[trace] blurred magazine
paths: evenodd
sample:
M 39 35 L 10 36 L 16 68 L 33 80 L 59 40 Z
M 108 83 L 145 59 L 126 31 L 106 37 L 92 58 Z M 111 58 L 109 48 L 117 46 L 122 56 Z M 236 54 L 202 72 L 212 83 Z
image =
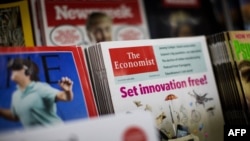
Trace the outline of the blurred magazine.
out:
M 107 141 L 158 141 L 158 138 L 154 123 L 151 114 L 144 112 L 134 112 L 136 113 L 129 114 L 111 115 L 103 116 L 96 118 L 77 120 L 66 123 L 62 125 L 46 128 L 39 128 L 32 130 L 28 130 L 24 131 L 22 130 L 18 132 L 11 132 L 3 134 L 0 134 L 0 141 L 44 141 L 44 140 L 49 141 L 98 141 L 102 140 Z
M 223 108 L 224 116 L 226 125 L 250 125 L 250 95 L 248 83 L 249 81 L 249 74 L 250 60 L 248 47 L 249 47 L 250 32 L 246 30 L 230 30 L 232 31 L 227 31 L 214 34 L 207 37 L 210 53 L 211 51 L 211 56 L 215 74 L 218 84 L 219 92 Z
M 124 112 L 128 113 L 135 109 L 151 112 L 155 119 L 156 124 L 163 138 L 173 139 L 176 138 L 177 125 L 187 126 L 190 134 L 198 137 L 200 141 L 213 140 L 223 140 L 223 131 L 224 123 L 222 110 L 216 83 L 205 36 L 194 36 L 188 37 L 154 39 L 130 41 L 122 41 L 102 42 L 89 47 L 85 50 L 88 58 L 91 78 L 98 110 L 99 114 L 119 113 Z
M 33 31 L 31 22 L 31 18 L 29 8 L 29 4 L 27 0 L 23 0 L 21 1 L 12 2 L 1 4 L 0 5 L 0 47 L 21 46 L 19 47 L 31 46 L 29 47 L 34 46 Z
M 41 32 L 42 40 L 42 45 L 61 45 L 59 46 L 72 45 L 85 46 L 101 41 L 123 40 L 127 40 L 148 39 L 149 37 L 148 28 L 144 10 L 143 0 L 128 0 L 106 1 L 99 1 L 73 0 L 69 1 L 61 0 L 45 0 L 43 1 L 37 0 L 37 11 L 39 24 Z
M 214 6 L 210 3 L 214 1 L 200 0 L 145 0 L 145 9 L 149 27 L 150 34 L 151 38 L 155 39 L 159 38 L 188 36 L 207 35 L 218 32 L 225 29 L 225 25 L 221 25 L 217 19 L 218 14 L 213 13 Z M 219 20 L 221 20 L 225 17 L 219 17 Z
M 207 36 L 208 47 L 209 47 L 211 59 L 213 66 L 216 79 L 218 86 L 219 93 L 222 105 L 225 122 L 226 125 L 244 125 L 249 124 L 249 106 L 247 106 L 248 100 L 249 98 L 247 89 L 244 90 L 247 83 L 245 83 L 247 79 L 247 75 L 243 76 L 244 78 L 241 83 L 241 76 L 240 72 L 244 70 L 244 74 L 247 74 L 247 63 L 238 63 L 241 62 L 237 59 L 242 55 L 246 57 L 244 57 L 247 61 L 246 55 L 242 52 L 245 52 L 241 45 L 246 44 L 247 46 L 247 39 L 249 32 L 245 31 L 225 31 L 227 32 L 222 32 L 214 34 Z
M 73 46 L 57 47 L 52 48 L 43 46 L 44 47 L 22 48 L 17 47 L 7 48 L 0 48 L 0 72 L 2 75 L 0 83 L 0 132 L 3 132 L 23 128 L 27 129 L 39 126 L 51 126 L 56 124 L 84 118 L 94 117 L 98 115 L 88 75 L 85 64 L 80 57 L 77 48 Z M 4 111 L 9 113 L 12 117 L 4 115 Z

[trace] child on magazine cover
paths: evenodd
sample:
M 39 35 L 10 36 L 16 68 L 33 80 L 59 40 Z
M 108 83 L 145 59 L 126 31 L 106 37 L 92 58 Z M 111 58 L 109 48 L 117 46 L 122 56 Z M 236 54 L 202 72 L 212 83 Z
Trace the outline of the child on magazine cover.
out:
M 72 90 L 73 84 L 72 80 L 67 77 L 62 77 L 59 82 L 59 86 L 63 89 L 59 90 L 50 86 L 49 84 L 39 81 L 38 74 L 39 70 L 37 65 L 29 59 L 16 58 L 9 60 L 8 67 L 11 71 L 11 80 L 17 84 L 17 88 L 14 92 L 12 98 L 11 105 L 11 109 L 6 109 L 0 108 L 0 117 L 3 117 L 9 120 L 16 121 L 20 121 L 25 128 L 32 127 L 39 125 L 45 126 L 60 123 L 62 123 L 62 121 L 56 113 L 57 109 L 56 108 L 56 101 L 69 101 L 73 100 L 74 95 Z

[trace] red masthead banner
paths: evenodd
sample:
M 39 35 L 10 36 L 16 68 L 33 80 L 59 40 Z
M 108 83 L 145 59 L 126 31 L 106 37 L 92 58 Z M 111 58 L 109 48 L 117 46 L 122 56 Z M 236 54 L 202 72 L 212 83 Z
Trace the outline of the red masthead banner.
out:
M 81 24 L 79 25 L 85 24 L 88 15 L 93 12 L 96 11 L 101 11 L 107 13 L 108 13 L 109 16 L 113 18 L 113 22 L 116 23 L 138 24 L 139 24 L 143 23 L 140 14 L 140 10 L 138 1 L 131 0 L 121 1 L 88 1 L 80 0 L 64 1 L 46 0 L 45 2 L 46 6 L 46 10 L 48 17 L 48 25 L 50 26 L 54 26 L 62 23 L 75 24 L 73 25 Z M 81 1 L 81 4 L 79 4 L 79 1 Z
M 158 71 L 157 63 L 156 60 L 152 46 L 145 46 L 143 47 L 123 48 L 109 49 L 112 66 L 114 72 L 114 76 L 119 76 L 135 74 L 143 73 L 148 72 Z

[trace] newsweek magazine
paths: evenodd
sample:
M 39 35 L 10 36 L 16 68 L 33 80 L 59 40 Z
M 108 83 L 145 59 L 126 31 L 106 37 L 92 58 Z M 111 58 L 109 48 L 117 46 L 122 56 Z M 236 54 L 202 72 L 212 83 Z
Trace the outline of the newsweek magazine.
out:
M 1 18 L 0 27 L 0 47 L 4 47 L 17 46 L 23 47 L 30 46 L 28 47 L 34 46 L 33 31 L 31 23 L 31 18 L 29 10 L 29 5 L 28 1 L 24 0 L 26 1 L 19 1 L 0 4 L 0 20 Z
M 95 118 L 77 120 L 69 122 L 63 125 L 55 126 L 48 128 L 39 128 L 32 130 L 21 131 L 14 133 L 10 133 L 0 134 L 0 141 L 42 141 L 46 140 L 47 141 L 86 141 L 84 140 L 93 141 L 98 141 L 102 140 L 109 141 L 158 141 L 157 130 L 156 132 L 154 121 L 150 113 L 143 112 L 135 112 L 132 114 L 108 115 Z
M 41 1 L 37 1 L 37 8 L 38 16 L 40 23 L 41 34 L 43 39 L 42 40 L 43 45 L 58 45 L 62 46 L 69 45 L 80 45 L 85 47 L 90 44 L 90 39 L 86 30 L 86 24 L 88 15 L 94 12 L 101 12 L 107 14 L 112 20 L 112 40 L 127 40 L 148 39 L 149 37 L 148 29 L 142 0 L 117 0 L 113 1 L 77 0 L 47 0 Z
M 0 132 L 11 131 L 17 129 L 29 129 L 39 125 L 44 127 L 56 125 L 56 123 L 64 123 L 69 121 L 97 116 L 97 110 L 88 77 L 85 64 L 80 57 L 77 48 L 73 46 L 57 47 L 49 47 L 41 46 L 43 47 L 23 48 L 16 47 L 8 48 L 0 48 L 0 71 L 1 75 L 0 82 Z M 68 82 L 63 84 L 72 86 L 73 97 L 69 100 L 57 97 L 59 93 L 67 89 L 61 85 L 64 81 L 65 77 L 69 78 L 73 82 Z M 20 120 L 13 121 L 3 116 L 2 111 L 3 109 L 7 110 L 11 110 L 11 113 Z M 24 91 L 21 91 L 21 82 L 18 80 L 26 80 L 26 77 L 30 77 L 32 81 L 25 89 Z M 23 75 L 22 69 L 26 70 Z
M 153 115 L 158 128 L 168 139 L 172 139 L 178 135 L 178 129 L 179 125 L 187 127 L 190 134 L 198 137 L 200 141 L 211 140 L 223 140 L 223 131 L 224 121 L 218 92 L 206 41 L 205 36 L 194 36 L 191 37 L 156 39 L 132 41 L 124 41 L 102 42 L 86 49 L 91 70 L 91 75 L 96 87 L 95 91 L 97 100 L 96 101 L 100 100 L 100 106 L 98 109 L 100 114 L 115 113 L 119 113 L 123 112 L 128 113 L 136 109 L 144 111 L 150 111 Z M 102 105 L 102 103 L 103 99 L 107 102 Z

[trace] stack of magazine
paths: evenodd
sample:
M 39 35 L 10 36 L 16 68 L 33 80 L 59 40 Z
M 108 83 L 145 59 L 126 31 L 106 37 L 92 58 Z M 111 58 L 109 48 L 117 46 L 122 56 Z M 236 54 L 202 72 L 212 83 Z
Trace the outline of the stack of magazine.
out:
M 86 57 L 88 61 L 89 70 L 95 98 L 98 111 L 100 115 L 115 113 L 129 113 L 134 110 L 150 111 L 155 119 L 155 123 L 163 138 L 173 139 L 187 135 L 192 135 L 197 137 L 200 141 L 211 140 L 223 140 L 223 130 L 224 122 L 219 95 L 215 79 L 205 36 L 192 36 L 194 37 L 170 38 L 141 40 L 121 41 L 105 42 L 101 42 L 85 49 Z
M 226 31 L 228 32 L 223 32 L 208 36 L 207 37 L 208 46 L 211 53 L 211 57 L 214 70 L 217 81 L 219 92 L 224 114 L 225 120 L 226 125 L 230 125 L 234 124 L 241 125 L 248 125 L 250 121 L 249 122 L 250 95 L 249 91 L 250 65 L 250 57 L 249 53 L 250 41 L 249 43 L 250 35 L 250 31 Z

